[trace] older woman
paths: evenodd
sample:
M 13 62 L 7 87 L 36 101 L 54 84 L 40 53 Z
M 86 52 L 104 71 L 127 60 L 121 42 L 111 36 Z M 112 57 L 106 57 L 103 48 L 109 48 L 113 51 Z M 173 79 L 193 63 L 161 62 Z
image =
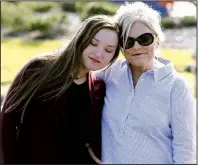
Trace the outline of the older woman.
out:
M 105 104 L 103 108 L 102 121 L 102 161 L 105 163 L 113 163 L 117 164 L 121 163 L 140 164 L 171 164 L 196 163 L 196 122 L 195 99 L 190 88 L 184 80 L 176 71 L 171 62 L 156 56 L 157 51 L 160 43 L 163 39 L 163 34 L 160 25 L 160 14 L 149 6 L 141 2 L 127 3 L 119 8 L 115 16 L 122 30 L 121 45 L 126 60 L 122 61 L 118 61 L 112 65 L 109 69 L 104 72 L 97 72 L 96 75 L 104 80 L 106 84 L 106 91 Z

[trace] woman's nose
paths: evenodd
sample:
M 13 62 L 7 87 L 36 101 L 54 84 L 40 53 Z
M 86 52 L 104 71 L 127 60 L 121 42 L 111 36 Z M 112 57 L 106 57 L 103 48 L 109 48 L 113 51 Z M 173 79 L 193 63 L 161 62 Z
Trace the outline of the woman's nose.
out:
M 133 47 L 133 49 L 137 49 L 142 47 L 141 46 L 136 40 Z
M 102 48 L 98 48 L 98 50 L 97 48 L 95 52 L 96 56 L 100 57 L 102 54 Z

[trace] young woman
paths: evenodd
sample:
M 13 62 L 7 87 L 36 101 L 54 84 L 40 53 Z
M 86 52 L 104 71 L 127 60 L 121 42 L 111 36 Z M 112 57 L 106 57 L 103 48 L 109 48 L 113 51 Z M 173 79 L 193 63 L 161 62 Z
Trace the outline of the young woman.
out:
M 4 163 L 14 164 L 18 163 L 35 164 L 39 163 L 56 164 L 64 163 L 65 164 L 78 164 L 95 163 L 95 156 L 100 159 L 101 137 L 101 124 L 100 126 L 101 113 L 105 91 L 105 86 L 103 82 L 95 77 L 90 71 L 98 70 L 112 64 L 118 56 L 119 52 L 118 42 L 119 36 L 119 31 L 116 22 L 110 17 L 101 15 L 88 18 L 82 25 L 69 44 L 66 49 L 54 55 L 47 55 L 34 58 L 28 62 L 18 74 L 12 84 L 4 101 L 2 109 L 2 156 L 4 159 Z

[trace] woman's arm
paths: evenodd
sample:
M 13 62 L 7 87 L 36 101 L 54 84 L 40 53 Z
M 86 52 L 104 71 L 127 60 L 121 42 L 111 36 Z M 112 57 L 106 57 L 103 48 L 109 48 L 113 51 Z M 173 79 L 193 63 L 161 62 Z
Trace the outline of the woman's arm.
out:
M 107 85 L 107 82 L 110 80 L 108 79 L 114 78 L 114 74 L 117 74 L 118 71 L 119 73 L 120 67 L 125 60 L 118 60 L 114 62 L 110 67 L 105 70 L 94 71 L 93 73 L 97 78 L 102 79 Z
M 20 70 L 20 71 L 16 76 L 9 89 L 3 103 L 1 114 L 1 141 L 1 152 L 0 152 L 2 160 L 0 160 L 6 164 L 12 164 L 16 163 L 16 150 L 18 127 L 20 122 L 21 112 L 16 109 L 10 112 L 6 112 L 7 108 L 10 106 L 8 102 L 12 96 L 12 92 L 13 94 L 17 88 L 22 84 L 39 68 L 43 65 L 42 61 L 38 59 L 34 59 L 30 61 Z
M 172 91 L 172 97 L 171 102 L 172 100 L 171 119 L 171 125 L 173 137 L 172 146 L 173 144 L 173 159 L 175 164 L 196 164 L 196 105 L 195 98 L 191 90 L 182 79 L 180 79 L 176 81 Z

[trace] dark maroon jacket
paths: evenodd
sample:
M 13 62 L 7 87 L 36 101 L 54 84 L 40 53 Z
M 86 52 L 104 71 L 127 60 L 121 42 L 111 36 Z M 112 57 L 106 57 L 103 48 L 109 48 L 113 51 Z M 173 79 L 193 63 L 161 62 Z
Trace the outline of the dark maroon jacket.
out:
M 67 102 L 67 95 L 66 93 L 56 100 L 52 100 L 45 102 L 41 103 L 41 102 L 32 101 L 26 110 L 24 117 L 24 121 L 22 125 L 20 123 L 21 112 L 16 111 L 7 113 L 5 113 L 6 107 L 8 106 L 6 101 L 15 87 L 21 84 L 26 80 L 38 69 L 45 65 L 45 61 L 40 60 L 36 59 L 28 63 L 18 74 L 12 84 L 9 90 L 2 109 L 1 114 L 1 148 L 0 157 L 2 158 L 1 163 L 7 164 L 28 163 L 35 164 L 40 163 L 55 164 L 59 163 L 59 154 L 57 151 L 56 145 L 57 139 L 56 135 L 58 126 L 57 124 L 58 116 L 62 114 L 60 113 L 65 110 L 65 105 Z M 100 160 L 101 156 L 101 113 L 104 102 L 105 89 L 105 85 L 103 81 L 98 79 L 90 72 L 88 80 L 89 84 L 90 97 L 91 101 L 91 120 L 92 124 L 91 133 L 92 137 L 91 138 L 90 145 L 96 155 Z

